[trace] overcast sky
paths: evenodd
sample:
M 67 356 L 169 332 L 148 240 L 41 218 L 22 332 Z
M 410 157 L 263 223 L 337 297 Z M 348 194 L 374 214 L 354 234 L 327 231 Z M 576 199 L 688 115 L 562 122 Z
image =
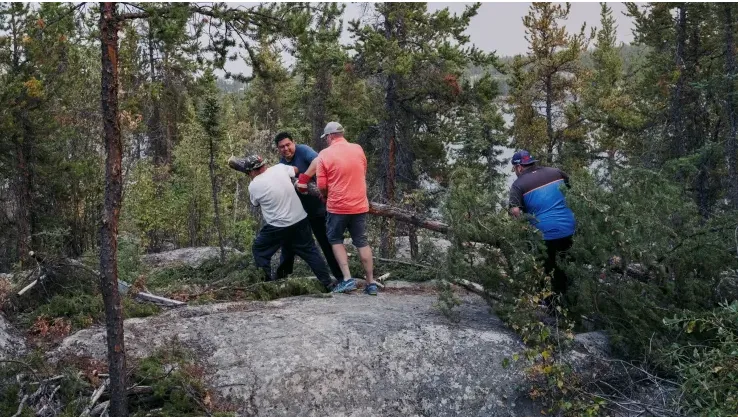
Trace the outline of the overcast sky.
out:
M 528 12 L 531 2 L 521 3 L 488 2 L 482 4 L 476 16 L 472 18 L 467 33 L 470 37 L 470 41 L 484 51 L 491 52 L 496 50 L 499 56 L 513 55 L 527 52 L 527 43 L 522 19 Z M 592 26 L 599 27 L 600 13 L 600 5 L 597 1 L 588 3 L 571 3 L 571 9 L 569 18 L 565 25 L 570 32 L 578 31 L 582 24 L 586 22 L 588 28 Z M 627 10 L 623 3 L 610 3 L 617 25 L 618 40 L 627 43 L 632 42 L 632 19 L 622 14 Z M 428 2 L 430 11 L 448 8 L 450 12 L 460 14 L 469 3 L 458 3 Z M 361 17 L 366 3 L 348 3 L 344 16 L 344 22 Z M 350 43 L 349 33 L 344 33 L 343 42 Z
M 509 56 L 527 52 L 527 44 L 522 18 L 527 14 L 531 3 L 488 2 L 482 4 L 476 16 L 472 18 L 467 33 L 470 37 L 470 41 L 483 51 L 489 52 L 496 51 L 498 56 Z M 569 19 L 563 24 L 572 32 L 578 31 L 582 24 L 586 22 L 588 29 L 592 26 L 599 27 L 600 4 L 596 1 L 587 3 L 571 3 L 571 9 Z M 626 9 L 623 3 L 609 3 L 617 23 L 617 38 L 620 42 L 629 43 L 633 40 L 632 29 L 632 19 L 622 14 Z M 344 15 L 344 33 L 341 40 L 343 44 L 351 44 L 350 35 L 346 29 L 348 21 L 360 18 L 364 15 L 365 9 L 371 9 L 371 3 L 361 2 L 348 3 Z M 430 11 L 436 11 L 447 7 L 453 13 L 460 14 L 469 3 L 458 3 L 428 2 Z M 226 64 L 229 70 L 250 74 L 250 70 L 241 60 Z M 284 54 L 284 63 L 290 66 L 293 62 L 293 58 Z M 252 5 L 256 3 L 241 3 L 245 5 Z

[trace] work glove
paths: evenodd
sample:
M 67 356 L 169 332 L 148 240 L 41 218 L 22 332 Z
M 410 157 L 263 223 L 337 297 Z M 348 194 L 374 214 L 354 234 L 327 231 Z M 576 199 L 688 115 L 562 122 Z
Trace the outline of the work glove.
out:
M 308 183 L 310 180 L 312 178 L 304 174 L 300 174 L 297 181 L 296 186 L 297 191 L 302 194 L 307 194 L 308 192 Z

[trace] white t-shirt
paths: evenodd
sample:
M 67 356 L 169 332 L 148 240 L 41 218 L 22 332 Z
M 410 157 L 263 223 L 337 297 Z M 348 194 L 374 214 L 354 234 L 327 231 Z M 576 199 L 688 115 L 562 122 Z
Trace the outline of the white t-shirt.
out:
M 294 167 L 282 164 L 278 164 L 269 168 L 251 181 L 248 187 L 251 203 L 255 206 L 260 206 L 265 222 L 270 225 L 277 227 L 287 227 L 293 225 L 307 217 L 296 191 L 290 179 L 295 177 Z

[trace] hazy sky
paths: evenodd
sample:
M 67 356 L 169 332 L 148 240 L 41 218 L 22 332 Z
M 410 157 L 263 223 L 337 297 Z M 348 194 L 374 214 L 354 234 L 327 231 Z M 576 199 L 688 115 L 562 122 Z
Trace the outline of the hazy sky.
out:
M 480 7 L 477 16 L 473 17 L 467 30 L 471 42 L 484 51 L 488 52 L 497 51 L 498 56 L 507 56 L 527 52 L 527 43 L 522 19 L 527 13 L 531 3 L 491 2 L 485 2 Z M 571 9 L 569 18 L 564 25 L 572 32 L 578 31 L 582 24 L 586 22 L 588 28 L 592 26 L 599 26 L 600 3 L 596 2 L 580 3 L 571 3 Z M 626 9 L 623 3 L 609 3 L 617 23 L 617 40 L 626 43 L 632 42 L 632 19 L 622 14 Z M 348 3 L 344 16 L 344 33 L 342 37 L 342 43 L 347 44 L 351 42 L 350 34 L 345 29 L 348 21 L 363 17 L 365 9 L 371 9 L 371 3 L 359 2 Z M 469 3 L 428 2 L 430 11 L 439 10 L 448 7 L 452 13 L 461 13 Z M 251 72 L 242 61 L 228 63 L 227 67 L 232 71 L 242 71 L 247 74 Z M 292 64 L 293 59 L 285 54 L 284 61 L 286 65 Z M 247 6 L 255 3 L 240 3 Z
M 522 18 L 527 14 L 531 3 L 485 2 L 480 7 L 476 16 L 472 18 L 467 33 L 470 37 L 470 41 L 483 50 L 489 52 L 496 50 L 499 56 L 513 55 L 527 51 L 527 43 Z M 582 24 L 586 22 L 588 28 L 592 26 L 599 27 L 600 13 L 600 5 L 597 1 L 587 3 L 571 3 L 570 15 L 565 25 L 570 32 L 578 31 Z M 617 32 L 618 40 L 627 43 L 633 39 L 632 32 L 632 19 L 622 14 L 626 9 L 623 3 L 610 3 L 617 25 Z M 428 2 L 430 11 L 448 8 L 450 12 L 460 14 L 469 3 Z M 344 17 L 344 22 L 361 17 L 364 7 L 367 3 L 356 3 L 348 3 Z M 343 42 L 350 42 L 350 35 L 345 32 Z

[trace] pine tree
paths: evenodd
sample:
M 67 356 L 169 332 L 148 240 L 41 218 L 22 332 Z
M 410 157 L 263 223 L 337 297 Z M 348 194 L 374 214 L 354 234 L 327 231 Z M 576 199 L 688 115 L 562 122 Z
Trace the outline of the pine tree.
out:
M 592 145 L 589 151 L 589 158 L 596 160 L 602 158 L 601 154 L 605 154 L 607 177 L 611 179 L 618 157 L 622 160 L 631 154 L 629 147 L 633 134 L 642 123 L 637 113 L 625 82 L 621 49 L 616 46 L 616 27 L 612 11 L 605 3 L 601 3 L 601 26 L 597 34 L 592 55 L 593 66 L 591 75 L 587 80 L 583 95 L 581 112 L 587 121 L 587 129 L 592 132 Z
M 295 38 L 294 55 L 297 60 L 295 73 L 301 80 L 305 97 L 301 104 L 306 109 L 305 116 L 310 122 L 310 135 L 312 146 L 318 152 L 327 145 L 320 138 L 333 108 L 333 90 L 334 78 L 339 74 L 348 58 L 346 51 L 339 41 L 343 27 L 341 19 L 346 6 L 335 3 L 320 3 L 315 11 L 311 14 L 313 21 L 310 28 L 302 32 Z
M 686 185 L 685 191 L 691 194 L 697 203 L 703 216 L 709 216 L 720 196 L 720 176 L 717 170 L 721 163 L 716 152 L 719 146 L 715 132 L 720 132 L 724 123 L 721 119 L 724 107 L 722 99 L 715 99 L 724 95 L 724 89 L 715 71 L 724 72 L 725 67 L 717 69 L 711 56 L 721 54 L 724 50 L 723 37 L 706 27 L 705 22 L 716 22 L 715 5 L 695 3 L 654 3 L 641 8 L 633 4 L 628 4 L 629 13 L 634 17 L 636 24 L 636 40 L 651 47 L 646 68 L 636 90 L 643 105 L 641 111 L 646 122 L 646 135 L 651 138 L 643 143 L 641 157 L 644 163 L 654 167 L 673 166 L 674 178 Z
M 410 190 L 416 189 L 420 174 L 438 175 L 445 165 L 442 130 L 454 122 L 443 117 L 453 109 L 460 93 L 459 78 L 468 65 L 490 63 L 490 57 L 473 47 L 465 47 L 469 40 L 463 33 L 480 6 L 478 3 L 469 7 L 459 16 L 452 16 L 446 9 L 433 13 L 427 12 L 427 3 L 387 3 L 374 5 L 374 9 L 378 18 L 374 24 L 362 26 L 359 21 L 351 22 L 350 32 L 355 40 L 355 61 L 358 73 L 381 84 L 383 100 L 383 110 L 379 115 L 378 163 L 375 167 L 382 201 L 391 204 L 401 199 L 403 193 L 398 186 L 398 182 Z M 387 257 L 393 250 L 394 222 L 387 220 L 382 223 L 380 253 Z M 415 167 L 424 167 L 421 173 Z
M 525 147 L 541 156 L 544 161 L 550 162 L 555 160 L 554 155 L 561 157 L 563 144 L 579 145 L 583 139 L 581 128 L 583 120 L 572 108 L 577 101 L 581 91 L 581 84 L 585 74 L 580 62 L 581 53 L 586 50 L 589 40 L 585 35 L 585 25 L 575 34 L 569 34 L 562 24 L 569 16 L 570 4 L 532 3 L 528 15 L 523 17 L 523 23 L 526 29 L 526 39 L 529 44 L 527 55 L 518 59 L 513 63 L 514 85 L 508 102 L 516 119 L 538 125 L 538 112 L 545 118 L 545 136 L 539 136 L 539 132 L 528 129 L 522 132 L 512 131 L 516 147 Z
M 738 116 L 736 106 L 736 79 L 738 75 L 736 64 L 736 50 L 735 37 L 736 27 L 735 20 L 738 16 L 738 12 L 734 4 L 726 3 L 721 5 L 720 12 L 722 16 L 723 26 L 725 66 L 725 90 L 724 109 L 726 121 L 726 140 L 725 149 L 727 168 L 728 173 L 727 177 L 728 197 L 734 210 L 738 208 Z
M 207 137 L 209 160 L 209 172 L 211 184 L 215 228 L 218 236 L 218 240 L 220 251 L 221 262 L 225 262 L 225 256 L 223 234 L 222 230 L 219 203 L 219 183 L 216 172 L 217 168 L 215 164 L 215 160 L 217 152 L 217 147 L 223 138 L 223 132 L 220 119 L 221 107 L 215 82 L 215 78 L 210 70 L 203 77 L 202 82 L 204 89 L 204 95 L 200 107 L 199 121 Z

